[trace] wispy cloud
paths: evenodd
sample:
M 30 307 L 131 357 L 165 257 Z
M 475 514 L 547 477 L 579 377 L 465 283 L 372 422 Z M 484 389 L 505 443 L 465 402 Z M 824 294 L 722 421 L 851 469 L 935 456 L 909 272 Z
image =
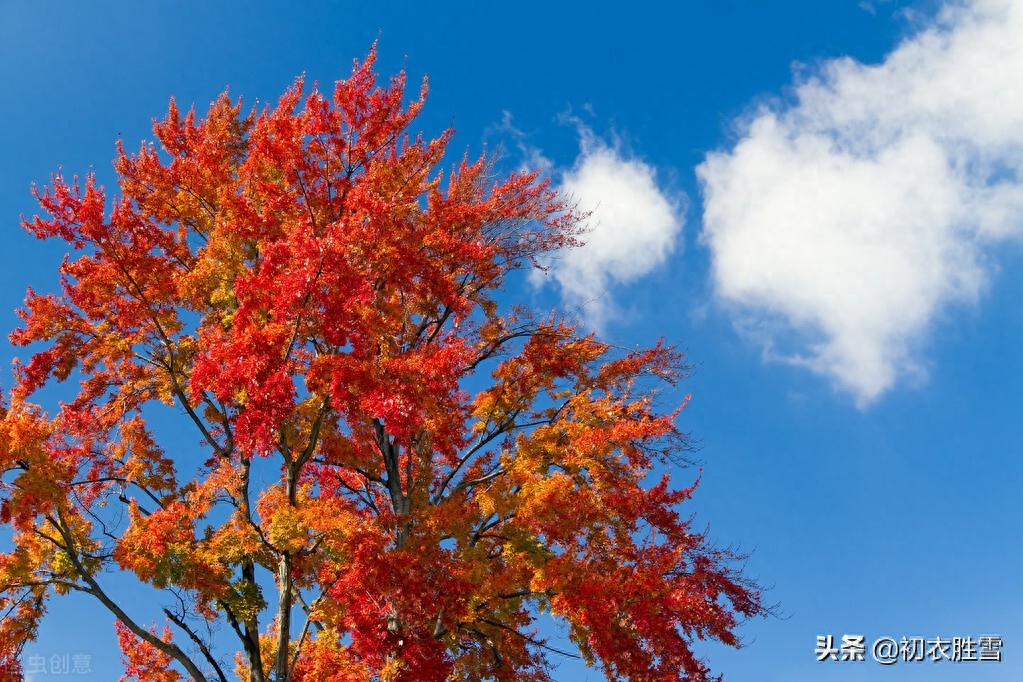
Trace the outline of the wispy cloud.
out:
M 858 4 L 859 8 L 873 15 L 877 15 L 877 4 L 884 4 L 892 2 L 894 0 L 861 0 Z
M 577 203 L 578 210 L 589 214 L 584 246 L 559 253 L 549 261 L 548 273 L 534 273 L 532 280 L 538 286 L 554 281 L 567 304 L 577 308 L 588 324 L 598 329 L 622 314 L 611 293 L 614 286 L 632 283 L 660 266 L 677 247 L 684 224 L 685 194 L 667 190 L 660 184 L 654 167 L 628 151 L 619 139 L 604 140 L 577 118 L 565 116 L 564 121 L 574 126 L 579 137 L 579 152 L 571 167 L 557 167 L 540 150 L 526 144 L 521 132 L 512 127 L 507 114 L 502 128 L 516 135 L 520 151 L 529 164 L 544 166 L 565 195 Z
M 951 304 L 976 302 L 988 279 L 983 251 L 998 240 L 1023 232 L 1023 5 L 1016 0 L 973 0 L 948 6 L 923 30 L 906 40 L 879 65 L 865 65 L 848 58 L 825 62 L 814 77 L 796 84 L 794 101 L 761 108 L 738 124 L 740 139 L 731 150 L 711 153 L 697 169 L 704 198 L 702 242 L 711 250 L 714 289 L 746 329 L 757 329 L 768 352 L 826 376 L 866 405 L 908 374 L 922 375 L 921 345 L 937 316 Z M 795 337 L 794 347 L 778 348 L 781 339 Z

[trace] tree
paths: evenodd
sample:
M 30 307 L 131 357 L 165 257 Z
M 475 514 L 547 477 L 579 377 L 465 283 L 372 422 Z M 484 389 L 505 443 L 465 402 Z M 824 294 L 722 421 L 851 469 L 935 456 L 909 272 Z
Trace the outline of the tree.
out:
M 649 479 L 656 464 L 679 459 L 688 443 L 674 423 L 680 409 L 660 410 L 652 384 L 679 380 L 687 370 L 679 353 L 667 344 L 626 352 L 579 331 L 563 316 L 499 309 L 497 297 L 510 274 L 580 240 L 582 219 L 536 171 L 497 181 L 488 156 L 438 172 L 451 132 L 429 141 L 407 132 L 427 93 L 406 104 L 403 74 L 378 87 L 372 53 L 328 96 L 297 81 L 274 107 L 247 114 L 225 92 L 201 119 L 174 106 L 153 128 L 163 150 L 146 143 L 133 155 L 119 145 L 115 165 L 121 195 L 110 201 L 91 175 L 82 186 L 58 176 L 36 195 L 47 216 L 23 221 L 29 232 L 69 243 L 57 295 L 29 291 L 12 342 L 34 348 L 28 363 L 18 364 L 0 435 L 0 520 L 13 531 L 12 551 L 0 556 L 0 667 L 17 680 L 19 651 L 34 637 L 49 598 L 71 592 L 89 594 L 113 613 L 129 679 L 306 682 L 370 680 L 548 680 L 550 646 L 534 629 L 538 614 L 546 611 L 565 622 L 583 657 L 614 679 L 708 679 L 709 671 L 690 649 L 694 637 L 736 644 L 737 621 L 764 612 L 758 591 L 738 572 L 734 554 L 711 546 L 677 511 L 692 491 Z M 162 594 L 151 608 L 114 599 L 112 570 L 131 576 Z M 159 425 L 174 415 L 201 440 L 200 454 L 165 451 Z M 46 384 L 77 379 L 77 394 L 51 416 L 29 400 Z

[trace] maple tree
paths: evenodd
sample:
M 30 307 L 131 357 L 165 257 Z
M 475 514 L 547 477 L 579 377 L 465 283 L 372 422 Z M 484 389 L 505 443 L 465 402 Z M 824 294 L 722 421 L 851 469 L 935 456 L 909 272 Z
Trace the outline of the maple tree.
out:
M 613 679 L 709 679 L 710 672 L 690 647 L 695 637 L 735 644 L 738 621 L 765 609 L 730 552 L 713 547 L 677 509 L 692 493 L 651 477 L 656 465 L 677 459 L 688 443 L 675 424 L 679 409 L 660 410 L 651 382 L 675 383 L 686 371 L 681 355 L 667 344 L 626 352 L 580 331 L 562 316 L 501 309 L 496 298 L 512 272 L 579 242 L 583 218 L 535 171 L 496 180 L 488 156 L 439 171 L 451 131 L 429 141 L 407 132 L 424 99 L 404 100 L 404 73 L 378 86 L 372 52 L 329 96 L 296 81 L 275 106 L 247 114 L 225 92 L 201 119 L 174 106 L 153 126 L 158 143 L 116 153 L 119 195 L 109 200 L 91 175 L 82 185 L 56 177 L 37 197 L 47 216 L 23 221 L 36 237 L 65 239 L 75 255 L 63 260 L 59 294 L 29 293 L 12 341 L 35 351 L 19 364 L 0 427 L 0 519 L 12 532 L 11 551 L 0 554 L 0 677 L 19 680 L 18 655 L 35 634 L 49 598 L 73 592 L 92 596 L 113 613 L 128 679 L 150 682 L 184 679 L 313 682 L 371 680 L 548 680 L 553 647 L 537 633 L 537 618 L 546 611 L 565 623 L 583 658 Z M 199 458 L 160 445 L 161 402 L 201 439 Z M 126 603 L 112 597 L 113 569 L 159 591 L 171 605 Z M 77 380 L 77 393 L 51 416 L 30 400 L 45 384 Z

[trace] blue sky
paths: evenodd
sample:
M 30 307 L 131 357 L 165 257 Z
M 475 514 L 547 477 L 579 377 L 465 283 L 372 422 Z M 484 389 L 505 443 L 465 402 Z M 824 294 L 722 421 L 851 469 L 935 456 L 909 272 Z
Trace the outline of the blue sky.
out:
M 768 586 L 782 616 L 744 625 L 744 649 L 700 648 L 726 679 L 777 682 L 885 680 L 989 681 L 1023 678 L 1022 514 L 1016 502 L 1023 480 L 1023 302 L 1023 8 L 1018 1 L 802 0 L 645 3 L 520 2 L 492 9 L 490 3 L 207 3 L 0 2 L 0 229 L 3 234 L 0 326 L 11 329 L 26 286 L 52 288 L 62 249 L 35 241 L 19 229 L 19 215 L 35 211 L 29 188 L 61 167 L 66 175 L 92 170 L 110 187 L 115 139 L 134 147 L 173 97 L 202 108 L 227 86 L 251 104 L 275 99 L 299 72 L 326 85 L 349 74 L 351 63 L 379 39 L 379 72 L 407 69 L 412 83 L 428 73 L 432 92 L 419 123 L 428 134 L 455 127 L 454 151 L 502 148 L 507 168 L 539 162 L 594 215 L 589 245 L 557 262 L 546 278 L 523 279 L 508 290 L 508 300 L 572 308 L 610 340 L 648 345 L 663 336 L 685 348 L 696 373 L 683 389 L 694 397 L 680 424 L 701 442 L 702 482 L 691 508 L 717 541 L 753 551 L 746 570 Z M 817 663 L 817 635 L 936 638 L 1002 636 L 1003 663 Z M 95 680 L 119 676 L 112 622 L 84 600 L 56 603 L 31 655 L 88 653 Z M 567 660 L 558 679 L 601 679 Z M 3 345 L 4 366 L 16 351 Z

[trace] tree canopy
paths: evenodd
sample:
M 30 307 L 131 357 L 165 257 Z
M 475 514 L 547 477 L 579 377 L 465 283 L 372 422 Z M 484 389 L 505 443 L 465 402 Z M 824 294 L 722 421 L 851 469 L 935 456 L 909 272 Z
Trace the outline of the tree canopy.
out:
M 712 546 L 679 510 L 693 487 L 678 488 L 654 470 L 683 456 L 689 444 L 675 422 L 684 405 L 663 407 L 656 391 L 685 377 L 683 356 L 669 344 L 628 351 L 599 340 L 559 313 L 542 314 L 498 301 L 510 275 L 584 239 L 584 219 L 537 170 L 499 178 L 487 155 L 441 170 L 451 130 L 432 140 L 409 132 L 426 96 L 406 100 L 404 73 L 378 85 L 372 52 L 328 95 L 297 81 L 274 106 L 247 113 L 225 93 L 201 117 L 171 108 L 154 126 L 156 141 L 131 152 L 117 146 L 117 195 L 108 196 L 92 175 L 81 183 L 58 176 L 36 194 L 45 215 L 23 221 L 32 234 L 68 243 L 57 293 L 28 292 L 13 344 L 32 347 L 30 359 L 18 364 L 0 427 L 0 521 L 14 533 L 10 550 L 0 555 L 0 680 L 21 680 L 18 656 L 37 631 L 48 600 L 75 591 L 99 600 L 112 614 L 128 680 L 290 682 L 381 680 L 548 680 L 559 652 L 536 631 L 543 612 L 564 622 L 582 657 L 612 679 L 706 680 L 711 673 L 691 648 L 696 637 L 735 644 L 738 621 L 764 612 L 760 593 L 741 573 L 733 553 Z M 76 391 L 51 414 L 34 402 L 41 387 L 66 380 Z M 117 600 L 117 583 L 130 578 L 157 591 L 151 605 Z M 167 421 L 202 442 L 187 453 L 163 443 Z

